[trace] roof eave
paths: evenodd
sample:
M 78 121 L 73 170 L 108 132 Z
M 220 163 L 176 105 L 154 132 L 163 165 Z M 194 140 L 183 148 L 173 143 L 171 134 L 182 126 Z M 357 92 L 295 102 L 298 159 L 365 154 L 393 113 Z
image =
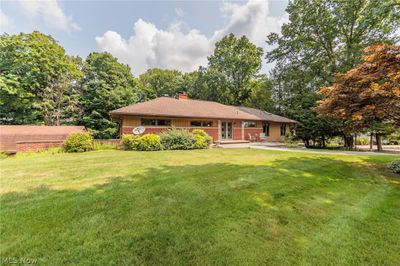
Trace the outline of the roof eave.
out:
M 112 111 L 113 112 L 109 112 L 110 116 L 125 116 L 123 115 L 130 116 L 142 116 L 161 117 L 174 117 L 181 118 L 179 117 L 186 118 L 193 118 L 212 119 L 222 119 L 241 120 L 248 120 L 261 121 L 265 121 L 264 119 L 258 118 L 253 118 L 233 117 L 228 117 L 208 116 L 188 116 L 184 115 L 168 114 L 162 114 L 150 113 L 152 114 L 146 113 L 147 114 L 141 113 L 122 112 L 118 112 Z

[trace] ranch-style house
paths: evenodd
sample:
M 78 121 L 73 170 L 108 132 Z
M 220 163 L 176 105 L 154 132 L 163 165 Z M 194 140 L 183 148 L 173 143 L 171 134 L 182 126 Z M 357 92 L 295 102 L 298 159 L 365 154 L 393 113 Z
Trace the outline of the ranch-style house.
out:
M 110 112 L 112 119 L 119 122 L 121 135 L 126 134 L 133 134 L 134 129 L 141 126 L 144 127 L 145 133 L 159 133 L 172 127 L 187 129 L 191 131 L 195 129 L 202 129 L 212 137 L 214 142 L 230 142 L 255 140 L 260 141 L 265 141 L 282 142 L 289 131 L 297 122 L 293 120 L 257 109 L 245 107 L 226 105 L 212 101 L 196 100 L 189 99 L 186 93 L 180 93 L 175 97 L 161 97 L 151 100 L 130 105 Z

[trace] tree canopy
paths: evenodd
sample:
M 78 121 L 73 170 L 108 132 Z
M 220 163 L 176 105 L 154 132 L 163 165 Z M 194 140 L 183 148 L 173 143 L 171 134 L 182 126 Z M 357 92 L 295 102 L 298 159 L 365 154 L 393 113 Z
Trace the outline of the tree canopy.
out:
M 133 76 L 129 66 L 119 63 L 117 59 L 110 54 L 105 52 L 101 53 L 93 52 L 86 59 L 83 66 L 83 70 L 84 76 L 81 82 L 82 89 L 81 94 L 82 115 L 80 121 L 84 125 L 91 130 L 95 138 L 104 138 L 117 137 L 119 132 L 117 122 L 111 120 L 108 113 L 112 110 L 117 109 L 136 102 L 139 96 L 139 87 L 138 82 Z
M 142 87 L 143 95 L 144 99 L 151 99 L 162 96 L 173 96 L 182 89 L 183 78 L 183 74 L 179 71 L 175 70 L 164 70 L 156 68 L 148 70 L 144 73 L 139 76 L 139 80 Z
M 4 34 L 0 36 L 0 110 L 1 122 L 4 124 L 32 124 L 43 123 L 47 125 L 60 124 L 63 118 L 67 122 L 71 109 L 76 107 L 76 97 L 77 93 L 74 84 L 80 78 L 82 74 L 79 68 L 79 59 L 68 56 L 63 48 L 50 36 L 35 31 L 29 34 L 8 35 Z M 70 108 L 64 108 L 67 104 Z
M 396 42 L 399 37 L 395 33 L 399 26 L 399 6 L 392 0 L 385 1 L 365 0 L 346 1 L 340 0 L 328 0 L 324 1 L 310 0 L 299 0 L 290 2 L 287 9 L 289 16 L 289 22 L 282 27 L 281 34 L 273 33 L 268 36 L 268 44 L 278 46 L 266 55 L 267 62 L 275 62 L 276 66 L 272 72 L 273 89 L 272 93 L 274 100 L 278 105 L 281 114 L 291 117 L 301 122 L 297 132 L 304 140 L 313 139 L 323 139 L 327 122 L 336 134 L 344 130 L 339 130 L 337 121 L 318 117 L 314 109 L 316 103 L 322 96 L 317 94 L 320 87 L 332 85 L 334 73 L 345 72 L 361 62 L 362 49 L 376 42 Z M 313 131 L 318 135 L 309 135 Z
M 198 91 L 194 91 L 191 96 L 197 97 L 202 99 L 218 101 L 227 104 L 241 105 L 250 97 L 251 91 L 251 82 L 256 76 L 261 67 L 263 50 L 250 42 L 246 35 L 239 38 L 232 34 L 229 34 L 216 43 L 214 53 L 208 57 L 208 66 L 199 68 L 199 76 L 197 82 Z

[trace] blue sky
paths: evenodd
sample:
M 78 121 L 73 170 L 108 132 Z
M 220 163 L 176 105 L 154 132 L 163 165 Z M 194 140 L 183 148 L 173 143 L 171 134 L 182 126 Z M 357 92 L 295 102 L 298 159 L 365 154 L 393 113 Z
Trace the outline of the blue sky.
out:
M 8 1 L 1 0 L 0 26 L 1 32 L 12 34 L 37 30 L 51 35 L 60 42 L 69 54 L 84 57 L 92 51 L 109 51 L 121 61 L 130 65 L 134 74 L 139 75 L 149 68 L 157 67 L 165 69 L 170 68 L 186 71 L 196 70 L 198 66 L 206 64 L 208 55 L 212 53 L 215 42 L 227 34 L 231 32 L 239 36 L 245 34 L 252 41 L 265 49 L 269 49 L 265 43 L 266 35 L 270 32 L 279 32 L 281 24 L 289 20 L 285 11 L 287 0 L 271 0 L 261 1 L 257 0 L 241 1 L 131 1 L 64 1 L 50 0 Z M 262 72 L 267 72 L 271 66 L 267 66 L 264 61 Z

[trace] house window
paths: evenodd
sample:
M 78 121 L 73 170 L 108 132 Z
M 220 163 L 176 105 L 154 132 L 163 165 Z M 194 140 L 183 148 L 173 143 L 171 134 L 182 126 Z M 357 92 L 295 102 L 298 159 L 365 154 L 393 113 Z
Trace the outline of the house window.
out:
M 282 126 L 281 124 L 280 130 L 280 134 L 281 136 L 285 136 L 286 134 L 286 126 L 284 123 Z
M 142 119 L 141 121 L 141 125 L 144 126 L 155 126 L 157 124 L 157 120 L 155 119 Z
M 157 120 L 157 125 L 160 126 L 171 126 L 171 120 Z
M 247 121 L 243 122 L 244 127 L 247 128 L 252 128 L 256 127 L 256 122 L 252 122 Z
M 191 121 L 190 124 L 191 127 L 212 127 L 212 122 L 210 121 Z
M 263 132 L 267 138 L 268 135 L 269 137 L 269 123 L 263 123 Z
M 141 121 L 141 125 L 144 126 L 170 126 L 171 124 L 171 120 L 155 119 L 142 119 Z

